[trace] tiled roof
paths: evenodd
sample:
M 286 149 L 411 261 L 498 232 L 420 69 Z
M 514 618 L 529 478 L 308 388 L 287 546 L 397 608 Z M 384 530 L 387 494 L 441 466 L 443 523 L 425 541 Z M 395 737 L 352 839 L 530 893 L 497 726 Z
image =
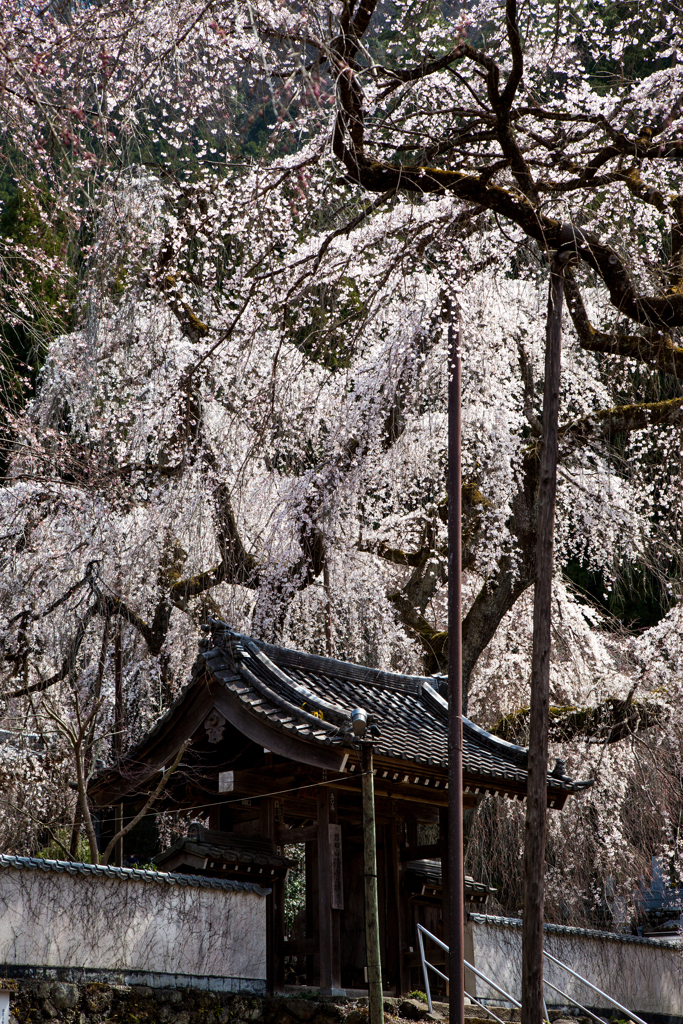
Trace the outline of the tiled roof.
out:
M 250 892 L 262 896 L 268 895 L 271 890 L 256 884 L 216 878 L 131 868 L 126 868 L 77 862 L 69 862 L 47 859 L 0 854 L 0 869 L 13 869 L 85 875 L 99 877 L 116 878 L 124 880 L 198 888 L 206 888 Z
M 162 863 L 181 851 L 201 857 L 255 867 L 270 867 L 282 869 L 296 866 L 297 862 L 272 852 L 272 844 L 265 841 L 251 842 L 240 837 L 232 837 L 226 833 L 220 833 L 204 829 L 197 834 L 179 838 L 173 845 L 155 858 L 155 862 Z M 202 831 L 209 835 L 201 835 Z
M 442 868 L 441 861 L 437 859 L 425 859 L 421 860 L 411 860 L 406 863 L 406 871 L 427 884 L 438 886 L 442 886 Z M 465 892 L 466 898 L 487 896 L 496 892 L 495 888 L 489 886 L 485 883 L 476 881 L 470 876 L 465 875 Z
M 223 623 L 212 620 L 210 637 L 203 644 L 203 664 L 251 713 L 275 727 L 317 744 L 352 747 L 351 711 L 361 707 L 381 731 L 375 747 L 376 756 L 411 762 L 421 767 L 446 770 L 448 746 L 448 704 L 440 695 L 434 678 L 389 673 L 258 642 L 236 632 Z M 527 750 L 493 736 L 465 718 L 463 732 L 463 777 L 478 780 L 477 785 L 486 789 L 486 781 L 506 780 L 511 786 L 526 789 Z M 556 770 L 548 776 L 548 789 L 564 794 L 583 787 Z M 201 657 L 195 667 L 195 673 L 202 671 Z

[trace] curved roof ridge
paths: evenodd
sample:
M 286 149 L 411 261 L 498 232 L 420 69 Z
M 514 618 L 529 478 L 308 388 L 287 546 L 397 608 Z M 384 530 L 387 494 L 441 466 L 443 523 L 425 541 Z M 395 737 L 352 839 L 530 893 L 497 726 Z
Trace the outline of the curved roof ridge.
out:
M 289 675 L 282 671 L 251 638 L 250 639 L 238 633 L 246 650 L 262 664 L 268 672 L 292 691 L 295 697 L 303 699 L 303 708 L 308 704 L 317 709 L 324 711 L 329 721 L 345 729 L 351 729 L 351 711 L 320 696 Z
M 274 645 L 241 633 L 219 620 L 212 619 L 210 622 L 215 641 L 220 643 L 220 633 L 226 633 L 249 643 L 260 649 L 275 665 L 279 662 L 286 665 L 289 661 L 296 667 L 314 671 L 380 687 L 420 693 L 424 683 L 434 684 L 432 677 L 403 674 L 368 667 L 290 648 Z

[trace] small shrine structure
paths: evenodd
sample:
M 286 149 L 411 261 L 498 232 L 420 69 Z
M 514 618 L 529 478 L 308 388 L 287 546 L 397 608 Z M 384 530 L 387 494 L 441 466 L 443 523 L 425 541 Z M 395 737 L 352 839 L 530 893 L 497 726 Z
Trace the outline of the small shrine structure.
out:
M 190 812 L 208 822 L 192 825 L 187 835 L 155 858 L 161 870 L 189 872 L 258 883 L 270 889 L 267 917 L 268 980 L 271 991 L 284 991 L 286 957 L 306 980 L 328 994 L 366 987 L 360 751 L 351 726 L 351 711 L 361 707 L 378 731 L 374 755 L 381 949 L 384 988 L 402 994 L 419 984 L 416 927 L 418 921 L 448 941 L 447 843 L 448 839 L 447 702 L 441 692 L 443 679 L 387 672 L 262 643 L 240 634 L 215 619 L 208 627 L 188 685 L 170 709 L 136 746 L 92 781 L 89 792 L 96 807 L 140 807 L 187 740 L 192 740 L 157 806 Z M 465 808 L 474 808 L 487 792 L 524 800 L 527 782 L 527 750 L 500 739 L 464 719 L 463 784 Z M 285 934 L 284 888 L 287 872 L 294 862 L 286 856 L 288 845 L 305 844 L 305 917 Z M 587 785 L 570 779 L 559 760 L 547 779 L 547 806 L 560 810 L 570 794 Z M 468 879 L 466 898 L 481 905 L 489 889 Z M 425 844 L 428 833 L 439 838 Z

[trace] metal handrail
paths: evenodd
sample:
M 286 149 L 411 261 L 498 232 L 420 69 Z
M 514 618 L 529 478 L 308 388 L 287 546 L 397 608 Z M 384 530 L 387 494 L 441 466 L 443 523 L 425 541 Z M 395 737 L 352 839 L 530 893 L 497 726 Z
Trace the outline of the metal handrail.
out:
M 475 967 L 464 960 L 464 964 L 467 968 L 511 1002 L 512 1002 L 515 1007 L 521 1009 L 522 1004 L 515 999 L 512 995 L 508 993 L 482 972 Z
M 501 1024 L 505 1024 L 490 1008 L 486 1006 L 482 1003 L 474 996 L 468 993 L 468 997 L 470 1001 L 475 1003 L 478 1006 L 486 1013 Z
M 590 988 L 606 999 L 614 1006 L 629 1016 L 637 1024 L 646 1024 L 642 1019 L 603 991 L 553 956 L 544 950 L 544 956 L 551 961 L 556 964 Z
M 426 960 L 424 949 L 423 935 L 427 936 L 448 954 L 450 948 L 422 925 L 417 923 L 417 933 L 429 1011 L 431 1013 L 433 1008 L 429 980 L 428 969 L 432 970 L 448 983 L 449 978 L 435 966 Z M 614 1006 L 626 1014 L 636 1024 L 647 1024 L 640 1017 L 545 950 L 542 955 L 610 1002 Z M 464 966 L 521 1010 L 521 1004 L 513 997 L 477 968 L 463 960 Z M 544 978 L 544 984 L 585 1012 L 599 1024 L 605 1024 L 600 1018 L 577 1000 Z M 474 1002 L 502 1024 L 497 1016 L 474 997 L 469 996 Z M 549 1021 L 548 1013 L 544 998 L 545 1021 Z
M 599 1024 L 605 1024 L 604 1020 L 599 1017 L 573 997 L 563 991 L 553 984 L 548 981 L 544 977 L 544 984 L 558 993 L 564 998 L 568 1000 L 594 1020 Z
M 426 960 L 424 952 L 423 934 L 430 938 L 448 954 L 450 948 L 418 922 L 417 931 L 429 1012 L 432 1013 L 432 1003 L 428 972 L 428 967 L 447 982 L 449 981 L 448 977 L 440 971 L 437 967 Z M 516 999 L 478 969 L 464 960 L 463 965 L 511 1002 L 516 1007 L 521 1009 L 521 1004 Z M 486 1009 L 475 997 L 475 1002 L 484 1009 Z M 501 1020 L 492 1013 L 490 1014 L 497 1020 Z

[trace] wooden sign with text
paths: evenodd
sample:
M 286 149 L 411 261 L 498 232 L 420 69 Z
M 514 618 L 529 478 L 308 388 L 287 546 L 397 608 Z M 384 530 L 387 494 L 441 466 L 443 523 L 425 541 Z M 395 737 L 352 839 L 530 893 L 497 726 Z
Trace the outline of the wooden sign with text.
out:
M 343 894 L 341 826 L 337 824 L 329 824 L 330 865 L 331 883 L 330 892 L 331 908 L 335 910 L 344 910 Z

